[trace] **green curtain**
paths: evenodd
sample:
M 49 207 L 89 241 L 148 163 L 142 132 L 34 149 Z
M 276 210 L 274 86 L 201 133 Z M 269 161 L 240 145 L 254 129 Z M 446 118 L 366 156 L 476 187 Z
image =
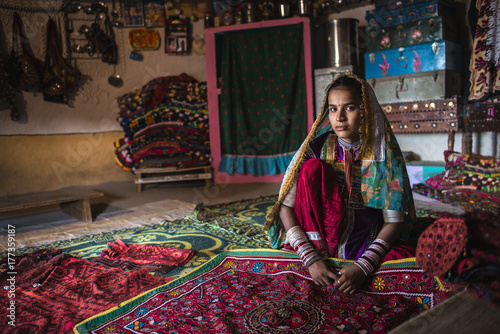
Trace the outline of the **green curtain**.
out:
M 218 170 L 232 174 L 271 175 L 284 173 L 293 155 L 307 135 L 307 111 L 303 33 L 302 23 L 269 28 L 225 33 L 222 39 L 220 66 L 221 80 L 220 109 L 219 107 L 222 162 Z

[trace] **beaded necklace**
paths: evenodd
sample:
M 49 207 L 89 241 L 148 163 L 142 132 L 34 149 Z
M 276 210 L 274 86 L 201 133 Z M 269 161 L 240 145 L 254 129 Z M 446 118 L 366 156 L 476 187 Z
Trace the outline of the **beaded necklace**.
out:
M 348 143 L 344 141 L 340 138 L 338 138 L 338 142 L 342 150 L 344 161 L 345 179 L 348 186 L 348 196 L 351 192 L 351 183 L 352 167 L 354 156 L 359 152 L 361 145 L 360 140 L 358 140 L 353 143 Z

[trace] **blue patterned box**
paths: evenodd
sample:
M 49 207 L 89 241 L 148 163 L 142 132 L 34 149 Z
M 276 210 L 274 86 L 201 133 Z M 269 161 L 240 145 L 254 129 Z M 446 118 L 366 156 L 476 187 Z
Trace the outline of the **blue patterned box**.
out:
M 456 22 L 448 18 L 439 16 L 423 20 L 375 30 L 371 31 L 367 33 L 368 44 L 366 48 L 366 52 L 373 52 L 414 45 L 429 43 L 442 40 L 458 42 L 458 28 Z
M 449 2 L 441 0 L 433 0 L 406 6 L 397 7 L 393 9 L 381 8 L 377 8 L 367 11 L 365 17 L 367 24 L 366 31 L 370 31 L 406 23 L 413 22 L 432 17 L 441 16 L 452 18 L 454 18 L 454 8 Z
M 435 42 L 403 47 L 381 51 L 365 53 L 365 77 L 366 79 L 408 74 L 441 70 L 462 71 L 461 60 L 462 57 L 460 44 L 448 41 L 438 41 Z

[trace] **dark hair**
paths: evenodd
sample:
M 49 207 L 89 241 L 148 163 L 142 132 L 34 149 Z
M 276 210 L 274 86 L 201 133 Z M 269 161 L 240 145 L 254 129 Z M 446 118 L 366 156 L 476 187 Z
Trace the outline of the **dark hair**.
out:
M 359 81 L 352 77 L 346 76 L 342 76 L 333 83 L 328 92 L 328 94 L 333 90 L 341 88 L 347 88 L 352 89 L 359 94 L 360 97 L 362 97 L 362 85 Z

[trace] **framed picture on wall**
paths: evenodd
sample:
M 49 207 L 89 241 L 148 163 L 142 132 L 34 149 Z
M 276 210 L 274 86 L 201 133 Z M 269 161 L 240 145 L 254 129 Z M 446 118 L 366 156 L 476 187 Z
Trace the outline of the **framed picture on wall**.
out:
M 172 54 L 177 54 L 181 55 L 190 53 L 191 29 L 191 22 L 187 19 L 183 19 L 175 18 L 166 20 L 165 27 L 165 53 Z
M 164 0 L 144 0 L 143 3 L 144 14 L 146 27 L 158 27 L 165 26 L 165 17 Z
M 135 27 L 144 26 L 144 17 L 143 4 L 142 0 L 124 0 L 122 6 L 123 10 L 124 26 L 129 27 Z

